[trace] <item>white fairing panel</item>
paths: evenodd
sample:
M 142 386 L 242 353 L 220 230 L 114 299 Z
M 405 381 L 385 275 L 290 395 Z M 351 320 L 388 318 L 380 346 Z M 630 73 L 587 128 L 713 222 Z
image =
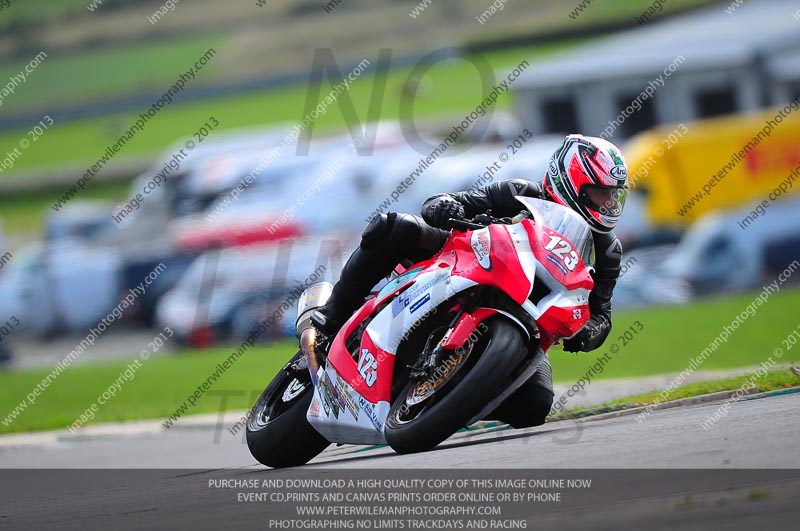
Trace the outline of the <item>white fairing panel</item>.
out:
M 369 402 L 361 396 L 346 382 L 338 375 L 332 366 L 319 370 L 319 385 L 315 388 L 313 398 L 307 414 L 308 422 L 329 441 L 336 443 L 363 444 L 387 444 L 383 435 L 384 422 L 388 416 L 390 404 L 384 401 L 375 404 Z
M 440 304 L 459 292 L 476 285 L 472 280 L 457 276 L 450 276 L 451 269 L 448 265 L 419 275 L 412 286 L 393 299 L 391 303 L 378 314 L 367 327 L 367 332 L 374 343 L 378 348 L 395 355 L 400 343 L 412 333 L 419 323 L 437 308 Z
M 504 225 L 504 228 L 508 231 L 509 235 L 514 243 L 514 247 L 517 254 L 518 259 L 531 287 L 526 298 L 529 297 L 534 285 L 538 262 L 532 250 L 530 240 L 524 227 L 520 224 Z

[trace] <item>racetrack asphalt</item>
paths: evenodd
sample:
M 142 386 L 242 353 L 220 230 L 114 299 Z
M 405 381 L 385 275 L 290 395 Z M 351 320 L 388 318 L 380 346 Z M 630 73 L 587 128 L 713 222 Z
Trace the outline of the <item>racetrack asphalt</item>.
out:
M 371 473 L 393 469 L 398 475 L 415 469 L 443 473 L 465 469 L 508 470 L 508 475 L 525 468 L 540 473 L 574 468 L 588 474 L 605 474 L 610 469 L 635 469 L 604 487 L 574 498 L 567 504 L 544 505 L 525 517 L 540 524 L 528 528 L 565 529 L 751 529 L 766 526 L 783 529 L 800 514 L 796 500 L 800 494 L 800 394 L 788 394 L 733 403 L 726 416 L 706 431 L 701 424 L 723 405 L 722 401 L 655 411 L 640 422 L 635 415 L 548 423 L 537 428 L 462 435 L 450 439 L 433 451 L 399 456 L 387 448 L 331 447 L 306 467 L 289 470 L 271 470 L 254 463 L 240 437 L 223 432 L 215 444 L 215 428 L 186 428 L 157 433 L 51 442 L 42 445 L 0 448 L 0 467 L 17 469 L 88 468 L 149 468 L 150 477 L 136 481 L 117 477 L 132 473 L 114 470 L 85 472 L 65 488 L 62 481 L 35 479 L 53 471 L 10 470 L 0 473 L 0 527 L 12 529 L 177 528 L 208 529 L 267 529 L 265 506 L 241 504 L 204 488 L 207 477 L 246 478 L 286 477 L 291 474 Z M 667 481 L 658 474 L 672 474 Z M 704 468 L 702 476 L 691 475 Z
M 727 415 L 708 430 L 702 429 L 702 423 L 721 407 L 722 401 L 655 411 L 642 422 L 634 415 L 605 418 L 550 422 L 535 428 L 458 434 L 432 451 L 411 455 L 397 455 L 388 447 L 331 446 L 307 467 L 385 468 L 800 468 L 800 393 L 732 403 Z M 52 468 L 226 469 L 259 466 L 249 454 L 241 431 L 232 436 L 229 418 L 224 426 L 187 426 L 151 432 L 123 432 L 117 435 L 77 437 L 34 437 L 17 445 L 0 445 L 0 468 Z

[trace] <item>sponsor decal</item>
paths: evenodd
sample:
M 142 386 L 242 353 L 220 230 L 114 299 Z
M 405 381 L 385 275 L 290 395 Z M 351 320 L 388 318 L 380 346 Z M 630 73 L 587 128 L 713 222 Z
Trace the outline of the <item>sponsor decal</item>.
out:
M 622 255 L 622 248 L 621 244 L 619 240 L 615 238 L 615 240 L 610 244 L 605 253 L 609 258 L 621 259 Z
M 568 273 L 568 271 L 564 265 L 561 260 L 558 259 L 551 254 L 548 254 L 546 257 L 548 261 L 552 263 L 557 266 L 560 271 L 566 276 Z
M 574 309 L 573 312 L 573 320 L 577 321 L 577 320 L 581 319 L 582 315 L 582 310 L 580 309 Z
M 624 181 L 628 179 L 627 169 L 623 166 L 615 166 L 610 170 L 610 175 L 615 179 L 619 181 Z
M 375 429 L 378 433 L 382 433 L 383 429 L 383 426 L 379 420 L 372 404 L 365 399 L 359 395 L 359 404 L 362 410 L 370 421 Z
M 471 245 L 475 255 L 481 267 L 487 270 L 491 270 L 491 258 L 490 254 L 491 248 L 491 236 L 488 228 L 489 227 L 472 232 L 471 238 Z
M 434 277 L 421 284 L 416 284 L 410 287 L 404 292 L 397 296 L 392 303 L 392 311 L 393 317 L 396 317 L 416 299 L 420 295 L 426 292 L 444 280 L 448 278 L 449 274 L 449 270 L 438 269 Z
M 309 414 L 312 417 L 318 417 L 320 416 L 319 407 L 319 400 L 315 398 L 312 402 L 310 407 Z
M 342 410 L 346 410 L 346 404 L 338 386 L 332 389 L 333 391 L 333 395 Z
M 337 399 L 335 397 L 335 392 L 328 376 L 326 372 L 323 371 L 323 375 L 319 385 L 320 395 L 322 399 L 322 404 L 327 416 L 330 416 L 332 410 L 334 417 L 338 419 L 340 410 L 340 406 Z
M 392 301 L 392 313 L 393 317 L 397 317 L 406 307 L 408 307 L 410 301 L 408 297 L 402 294 L 401 294 Z
M 410 313 L 413 314 L 431 300 L 431 296 L 429 292 L 415 302 L 410 306 Z
M 343 403 L 343 407 L 347 409 L 356 421 L 358 420 L 360 409 L 349 388 L 346 382 L 337 375 L 337 391 L 340 398 L 340 403 Z
M 306 387 L 295 377 L 287 388 L 286 388 L 282 397 L 282 401 L 285 403 L 291 402 L 295 398 L 301 394 Z
M 329 404 L 329 401 L 327 401 L 321 386 L 317 389 L 319 389 L 320 400 L 324 410 L 325 414 L 326 417 L 330 417 L 331 413 L 331 408 Z
M 378 367 L 377 362 L 373 354 L 368 349 L 364 348 L 361 351 L 361 356 L 358 363 L 358 371 L 367 386 L 371 388 L 377 380 L 377 369 Z
M 622 159 L 620 154 L 616 149 L 610 148 L 609 151 L 615 164 L 619 166 L 624 166 L 624 162 Z
M 408 289 L 403 295 L 410 300 L 416 299 L 416 297 L 430 289 L 440 282 L 444 280 L 448 277 L 449 271 L 444 271 L 439 268 L 433 278 L 422 284 L 416 284 Z
M 556 161 L 554 157 L 550 162 L 548 166 L 548 173 L 553 176 L 558 176 L 559 171 L 558 170 L 558 166 Z

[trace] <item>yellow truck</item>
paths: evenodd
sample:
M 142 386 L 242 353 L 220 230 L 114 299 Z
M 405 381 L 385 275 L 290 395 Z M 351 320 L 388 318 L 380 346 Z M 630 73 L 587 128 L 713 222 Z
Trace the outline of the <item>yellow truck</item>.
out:
M 674 125 L 645 132 L 631 139 L 625 148 L 632 188 L 644 191 L 648 217 L 655 226 L 687 226 L 709 211 L 747 206 L 764 201 L 772 201 L 800 191 L 800 104 L 797 97 L 785 106 L 756 114 L 732 116 Z

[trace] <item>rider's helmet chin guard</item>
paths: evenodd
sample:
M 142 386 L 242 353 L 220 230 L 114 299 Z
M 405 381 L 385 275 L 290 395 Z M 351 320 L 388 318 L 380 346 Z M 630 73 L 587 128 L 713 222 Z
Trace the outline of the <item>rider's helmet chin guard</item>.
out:
M 608 233 L 616 226 L 622 212 L 628 188 L 628 175 L 626 163 L 619 148 L 610 142 L 601 138 L 578 135 L 568 135 L 561 146 L 554 153 L 550 161 L 544 181 L 545 190 L 553 201 L 573 209 L 586 220 L 592 230 L 601 233 Z

